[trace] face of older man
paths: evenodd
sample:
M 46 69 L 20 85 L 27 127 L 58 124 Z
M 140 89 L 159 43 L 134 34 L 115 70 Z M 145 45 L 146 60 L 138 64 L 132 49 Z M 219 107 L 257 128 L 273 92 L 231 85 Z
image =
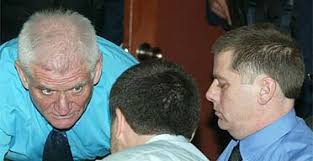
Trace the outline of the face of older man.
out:
M 90 77 L 90 75 L 87 71 L 87 69 L 81 68 L 74 69 L 69 71 L 64 74 L 59 74 L 52 71 L 47 71 L 43 69 L 38 66 L 33 67 L 32 77 L 29 83 L 29 90 L 33 101 L 37 108 L 41 113 L 48 121 L 52 126 L 58 129 L 65 129 L 69 128 L 74 125 L 76 121 L 80 118 L 84 111 L 90 99 L 93 86 L 93 82 Z
M 34 51 L 41 53 L 47 52 L 43 55 L 48 55 L 35 62 L 30 65 L 30 76 L 26 76 L 22 68 L 18 65 L 16 66 L 24 86 L 29 90 L 33 102 L 38 110 L 53 127 L 59 129 L 67 129 L 72 127 L 79 119 L 85 110 L 90 100 L 92 94 L 93 86 L 97 83 L 100 78 L 101 68 L 101 61 L 98 61 L 93 79 L 85 63 L 77 54 L 73 54 L 76 50 L 59 50 L 51 48 L 49 45 L 44 45 Z

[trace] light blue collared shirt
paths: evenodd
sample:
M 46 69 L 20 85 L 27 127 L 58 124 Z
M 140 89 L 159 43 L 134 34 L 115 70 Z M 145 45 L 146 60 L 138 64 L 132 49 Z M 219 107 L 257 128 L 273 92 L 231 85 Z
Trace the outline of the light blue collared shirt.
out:
M 231 153 L 234 147 L 240 142 L 239 146 L 241 155 L 244 161 L 313 161 L 313 132 L 305 123 L 301 118 L 297 117 L 294 110 L 292 110 L 273 123 L 261 130 L 239 141 L 231 140 L 230 142 L 218 159 L 218 161 L 228 161 Z
M 12 160 L 16 160 L 21 161 L 25 160 L 38 161 L 42 161 L 43 148 L 47 137 L 52 128 L 36 109 L 32 102 L 28 91 L 24 89 L 22 85 L 14 65 L 17 55 L 17 40 L 15 39 L 0 46 L 0 160 L 3 160 L 4 156 Z M 87 107 L 85 112 L 71 130 L 67 131 L 67 135 L 73 156 L 74 160 L 89 159 L 93 159 L 97 156 L 103 156 L 108 154 L 110 145 L 110 114 L 108 106 L 108 99 L 110 90 L 112 85 L 120 74 L 128 68 L 138 62 L 130 54 L 125 52 L 120 48 L 112 43 L 102 38 L 97 37 L 97 44 L 103 56 L 103 63 L 101 79 L 94 88 L 92 97 Z
M 152 138 L 144 144 L 133 147 L 128 148 L 118 152 L 110 155 L 100 161 L 209 161 L 197 148 L 184 137 L 180 135 L 176 136 L 177 135 L 161 134 L 162 135 L 157 135 Z

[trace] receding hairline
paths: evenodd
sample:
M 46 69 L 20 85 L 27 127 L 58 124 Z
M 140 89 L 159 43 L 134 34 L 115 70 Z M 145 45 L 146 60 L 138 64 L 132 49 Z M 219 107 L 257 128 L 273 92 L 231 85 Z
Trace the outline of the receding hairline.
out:
M 81 56 L 82 60 L 86 61 L 89 69 L 93 70 L 95 62 L 94 57 L 99 54 L 98 49 L 96 45 L 96 38 L 95 31 L 90 21 L 85 17 L 79 13 L 68 10 L 46 10 L 35 13 L 29 19 L 24 25 L 22 30 L 19 36 L 19 41 L 23 42 L 19 44 L 19 60 L 22 60 L 22 67 L 28 68 L 30 62 L 37 61 L 41 59 L 37 54 L 34 54 L 34 50 L 36 50 L 42 46 L 47 46 L 54 50 L 58 51 L 60 50 L 69 51 L 68 56 L 72 56 L 74 57 Z M 44 57 L 50 57 L 49 55 Z M 86 57 L 89 56 L 90 58 Z

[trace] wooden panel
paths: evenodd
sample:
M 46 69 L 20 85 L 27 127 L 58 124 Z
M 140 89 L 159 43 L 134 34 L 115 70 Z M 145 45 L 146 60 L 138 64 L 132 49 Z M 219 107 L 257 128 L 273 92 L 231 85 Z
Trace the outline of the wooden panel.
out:
M 128 48 L 131 53 L 135 53 L 136 49 L 139 45 L 139 44 L 143 42 L 147 42 L 154 46 L 158 46 L 156 37 L 158 28 L 159 4 L 159 0 L 148 0 L 150 1 L 142 0 L 125 0 L 124 3 L 125 4 L 124 11 L 125 12 L 124 17 L 124 40 L 123 42 L 124 46 Z

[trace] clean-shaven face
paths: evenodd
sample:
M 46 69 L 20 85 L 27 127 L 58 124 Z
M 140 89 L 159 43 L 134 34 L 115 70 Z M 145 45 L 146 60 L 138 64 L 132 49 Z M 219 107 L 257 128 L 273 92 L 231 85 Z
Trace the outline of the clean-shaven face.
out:
M 82 115 L 90 99 L 92 91 L 93 86 L 93 82 L 87 69 L 83 66 L 78 65 L 77 68 L 72 69 L 65 73 L 61 74 L 53 71 L 45 70 L 39 66 L 32 66 L 32 77 L 29 82 L 29 90 L 33 101 L 37 108 L 40 112 L 48 121 L 52 126 L 58 129 L 67 129 L 73 126 Z
M 215 112 L 215 114 L 218 118 L 218 126 L 222 129 L 228 131 L 231 135 L 236 136 L 240 133 L 245 133 L 245 129 L 249 129 L 254 123 L 254 117 L 257 117 L 255 105 L 257 101 L 255 85 L 253 84 L 246 84 L 242 83 L 241 78 L 238 72 L 234 71 L 231 67 L 232 57 L 232 51 L 226 51 L 215 56 L 214 63 L 214 67 L 213 71 L 214 79 L 211 85 L 206 94 L 206 98 L 213 103 Z

